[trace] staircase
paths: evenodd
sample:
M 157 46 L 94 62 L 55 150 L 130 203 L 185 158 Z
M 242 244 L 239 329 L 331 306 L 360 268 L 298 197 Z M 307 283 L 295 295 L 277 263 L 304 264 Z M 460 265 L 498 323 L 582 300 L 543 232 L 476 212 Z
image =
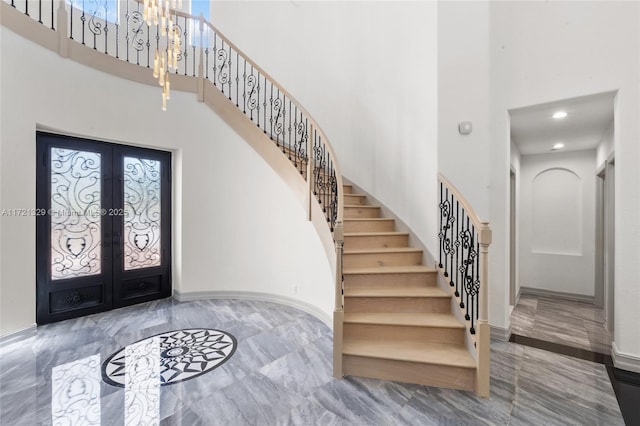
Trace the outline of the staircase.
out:
M 436 286 L 437 271 L 422 264 L 422 251 L 408 246 L 408 233 L 396 232 L 394 220 L 381 217 L 380 207 L 368 204 L 365 195 L 355 194 L 351 185 L 344 185 L 344 250 L 343 254 L 344 308 L 342 359 L 343 374 L 465 390 L 475 390 L 476 362 L 465 345 L 466 325 L 451 312 L 452 298 L 450 293 Z
M 440 196 L 438 203 L 440 213 L 438 270 L 422 265 L 423 251 L 408 246 L 409 234 L 395 231 L 394 219 L 381 217 L 381 207 L 367 204 L 366 195 L 354 194 L 351 185 L 343 185 L 337 158 L 326 136 L 317 123 L 289 92 L 242 52 L 210 23 L 200 17 L 180 12 L 175 14 L 174 36 L 178 28 L 184 28 L 185 53 L 171 82 L 171 89 L 194 93 L 234 129 L 285 181 L 306 207 L 308 218 L 316 230 L 335 273 L 334 350 L 334 376 L 353 375 L 475 391 L 480 396 L 489 397 L 490 328 L 488 322 L 488 248 L 492 240 L 489 224 L 481 221 L 459 191 L 439 174 Z M 158 85 L 150 70 L 155 50 L 169 49 L 169 38 L 156 39 L 155 44 L 144 41 L 138 0 L 122 0 L 125 7 L 120 9 L 121 27 L 128 31 L 106 31 L 113 26 L 93 4 L 59 2 L 43 9 L 40 1 L 0 1 L 0 21 L 3 26 L 71 60 L 132 81 Z M 159 30 L 147 27 L 147 36 Z M 195 39 L 202 40 L 198 46 L 189 44 Z M 86 25 L 86 15 L 93 26 Z M 132 38 L 129 28 L 136 29 Z M 187 37 L 187 28 L 194 32 Z

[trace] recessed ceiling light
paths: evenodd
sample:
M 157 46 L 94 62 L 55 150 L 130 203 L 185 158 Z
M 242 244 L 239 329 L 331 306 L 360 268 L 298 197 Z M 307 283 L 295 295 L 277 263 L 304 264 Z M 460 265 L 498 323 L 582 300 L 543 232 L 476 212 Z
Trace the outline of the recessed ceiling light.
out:
M 559 142 L 559 143 L 554 144 L 552 149 L 555 150 L 561 149 L 565 147 L 564 143 Z
M 566 117 L 567 115 L 568 114 L 564 111 L 557 111 L 557 112 L 553 114 L 553 118 L 556 119 L 561 119 Z

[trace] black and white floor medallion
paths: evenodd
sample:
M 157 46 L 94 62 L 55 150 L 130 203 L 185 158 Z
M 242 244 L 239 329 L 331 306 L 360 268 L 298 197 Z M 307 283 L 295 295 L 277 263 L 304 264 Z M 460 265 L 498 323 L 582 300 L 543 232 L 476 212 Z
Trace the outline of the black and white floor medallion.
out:
M 116 352 L 103 363 L 102 370 L 103 380 L 110 384 L 123 387 L 138 387 L 153 382 L 162 386 L 168 385 L 194 378 L 212 370 L 226 362 L 235 352 L 237 345 L 236 339 L 230 334 L 219 330 L 209 329 L 183 329 L 163 333 L 143 339 Z

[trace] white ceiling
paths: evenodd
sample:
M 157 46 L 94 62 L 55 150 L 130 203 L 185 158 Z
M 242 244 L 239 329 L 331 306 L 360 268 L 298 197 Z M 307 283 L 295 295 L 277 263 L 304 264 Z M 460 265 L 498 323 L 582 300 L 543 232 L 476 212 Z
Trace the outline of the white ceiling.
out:
M 584 150 L 596 148 L 603 134 L 613 120 L 614 114 L 614 92 L 605 93 L 558 101 L 511 110 L 511 136 L 518 147 L 522 155 L 538 154 L 551 152 L 552 146 L 556 143 L 561 142 L 565 144 L 564 148 L 555 152 Z M 551 116 L 558 111 L 565 111 L 568 115 L 563 119 L 555 119 Z

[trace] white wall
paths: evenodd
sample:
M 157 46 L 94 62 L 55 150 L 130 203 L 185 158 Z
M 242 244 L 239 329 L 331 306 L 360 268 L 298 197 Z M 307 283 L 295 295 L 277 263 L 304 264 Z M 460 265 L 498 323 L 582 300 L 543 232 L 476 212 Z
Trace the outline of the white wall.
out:
M 489 85 L 490 58 L 489 51 L 489 2 L 459 2 L 439 2 L 438 7 L 438 168 L 464 195 L 482 220 L 489 220 L 489 154 L 490 132 L 489 102 L 490 98 Z M 463 121 L 472 121 L 472 133 L 468 135 L 461 135 L 458 130 L 458 124 Z
M 374 196 L 389 208 L 410 227 L 433 254 L 437 254 L 436 226 L 437 118 L 437 8 L 436 2 L 289 2 L 269 1 L 251 2 L 215 1 L 213 8 L 213 23 L 226 35 L 294 95 L 320 124 L 335 148 L 344 176 Z
M 196 95 L 174 91 L 166 113 L 160 110 L 160 87 L 142 85 L 108 75 L 64 59 L 2 28 L 1 107 L 3 111 L 0 135 L 0 208 L 35 208 L 35 133 L 37 126 L 46 126 L 71 134 L 117 142 L 172 150 L 174 154 L 174 288 L 182 293 L 205 291 L 254 291 L 292 298 L 315 307 L 329 318 L 333 309 L 333 275 L 321 244 L 299 201 L 277 175 L 244 141 L 204 104 L 196 102 Z M 4 335 L 28 327 L 35 322 L 35 218 L 1 217 L 0 268 L 0 334 Z
M 616 320 L 615 345 L 620 352 L 637 358 L 640 366 L 640 310 L 636 309 L 640 301 L 640 286 L 636 283 L 640 273 L 640 223 L 637 219 L 640 208 L 640 177 L 637 166 L 640 156 L 639 106 L 638 101 L 640 68 L 638 62 L 640 47 L 640 4 L 636 2 L 531 2 L 491 2 L 491 183 L 491 220 L 494 232 L 494 241 L 491 249 L 490 282 L 504 290 L 492 293 L 491 308 L 502 306 L 503 317 L 497 325 L 508 324 L 508 299 L 499 300 L 502 294 L 508 294 L 508 267 L 499 261 L 508 253 L 508 234 L 507 230 L 508 206 L 509 122 L 507 113 L 510 109 L 617 89 L 615 120 L 616 183 Z
M 524 287 L 594 297 L 595 213 L 595 150 L 522 156 L 521 168 L 520 251 L 520 284 Z

